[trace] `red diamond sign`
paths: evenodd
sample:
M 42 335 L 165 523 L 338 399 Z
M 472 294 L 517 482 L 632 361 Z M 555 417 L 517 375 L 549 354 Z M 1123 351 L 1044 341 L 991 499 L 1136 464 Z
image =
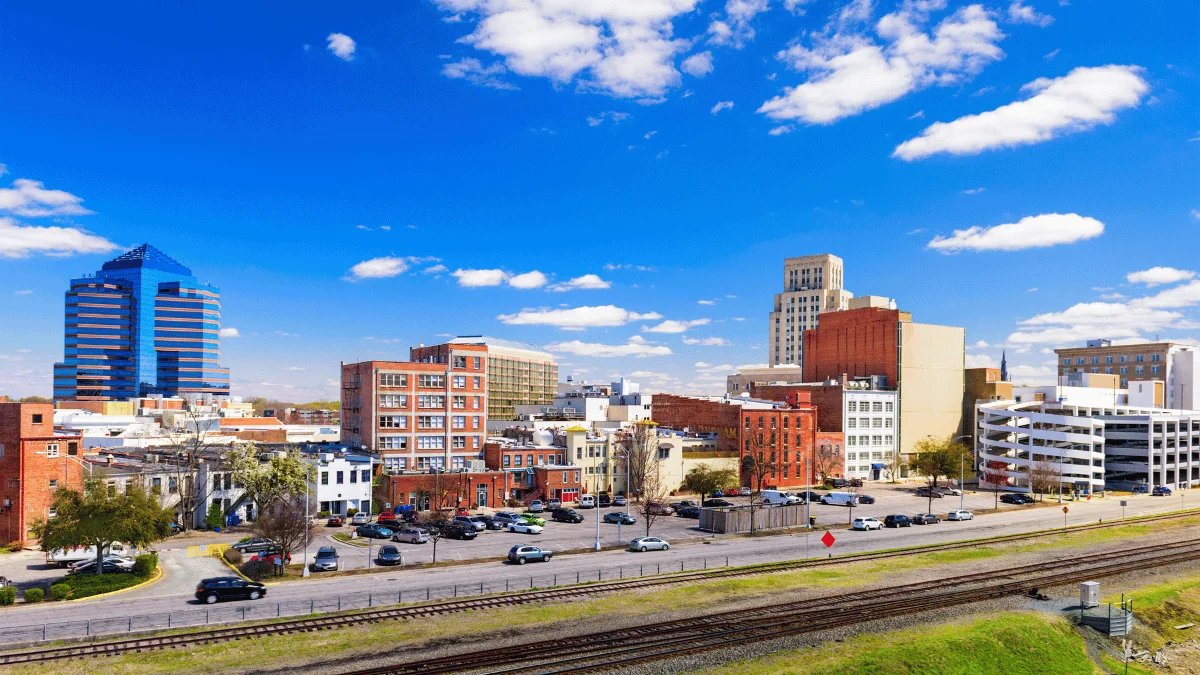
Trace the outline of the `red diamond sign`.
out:
M 834 544 L 836 540 L 834 536 L 827 530 L 820 540 L 826 547 L 830 547 Z

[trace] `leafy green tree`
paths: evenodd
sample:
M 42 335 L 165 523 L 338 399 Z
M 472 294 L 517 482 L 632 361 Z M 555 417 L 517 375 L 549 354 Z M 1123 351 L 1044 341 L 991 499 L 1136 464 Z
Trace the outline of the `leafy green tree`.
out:
M 233 473 L 233 480 L 243 487 L 248 499 L 258 505 L 260 511 L 277 501 L 290 499 L 292 495 L 304 494 L 312 466 L 296 448 L 289 448 L 281 453 L 274 453 L 265 463 L 260 457 L 261 451 L 252 443 L 233 449 L 227 457 Z
M 42 548 L 47 551 L 80 547 L 96 547 L 96 574 L 103 574 L 103 556 L 112 542 L 122 542 L 140 548 L 169 536 L 173 519 L 172 511 L 160 505 L 158 497 L 148 493 L 139 485 L 131 485 L 122 493 L 111 491 L 97 479 L 86 482 L 83 492 L 61 487 L 55 494 L 53 505 L 56 511 L 56 517 L 33 522 L 31 529 L 40 540 Z
M 683 485 L 687 489 L 700 495 L 701 505 L 707 496 L 719 490 L 736 487 L 739 483 L 737 471 L 730 469 L 718 469 L 711 467 L 707 464 L 700 464 L 692 469 L 685 477 Z
M 973 466 L 971 450 L 964 445 L 949 438 L 939 438 L 931 436 L 916 442 L 912 448 L 916 453 L 909 466 L 918 473 L 926 476 L 929 484 L 929 508 L 932 508 L 932 492 L 937 487 L 939 477 L 959 474 L 962 465 Z
M 211 504 L 207 512 L 205 522 L 209 529 L 214 529 L 222 526 L 224 521 L 224 516 L 222 508 L 219 502 L 214 500 Z

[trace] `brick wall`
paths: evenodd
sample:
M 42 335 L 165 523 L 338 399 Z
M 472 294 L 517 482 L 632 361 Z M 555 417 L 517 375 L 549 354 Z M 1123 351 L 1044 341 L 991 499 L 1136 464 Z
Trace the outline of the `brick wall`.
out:
M 870 307 L 860 309 L 823 313 L 817 328 L 805 331 L 804 340 L 804 381 L 817 382 L 847 374 L 853 376 L 885 375 L 888 379 L 888 386 L 896 386 L 898 379 L 897 346 L 899 342 L 899 322 L 912 318 L 907 312 Z
M 0 403 L 0 444 L 3 448 L 3 455 L 0 459 L 0 528 L 0 542 L 6 543 L 16 541 L 27 543 L 33 538 L 29 528 L 35 520 L 48 518 L 55 489 L 64 486 L 79 489 L 83 487 L 83 469 L 80 458 L 81 435 L 55 436 L 53 428 L 54 405 L 50 404 Z M 47 455 L 56 451 L 57 457 Z M 40 416 L 40 424 L 33 421 Z
M 504 472 L 490 471 L 474 473 L 444 473 L 439 476 L 431 474 L 407 474 L 383 476 L 374 491 L 374 500 L 381 505 L 391 504 L 392 508 L 413 503 L 416 509 L 415 499 L 419 500 L 422 493 L 432 494 L 439 490 L 446 495 L 443 504 L 447 507 L 475 508 L 478 503 L 478 485 L 486 485 L 488 492 L 488 507 L 495 509 L 502 508 L 506 482 L 509 490 L 514 488 L 513 478 Z

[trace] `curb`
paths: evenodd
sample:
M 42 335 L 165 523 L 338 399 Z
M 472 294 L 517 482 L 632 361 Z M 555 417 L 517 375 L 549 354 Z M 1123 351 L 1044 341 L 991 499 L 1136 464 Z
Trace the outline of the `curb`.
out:
M 222 556 L 214 556 L 217 558 L 224 564 L 232 570 L 235 574 L 241 578 L 246 581 L 254 581 L 242 573 L 239 569 L 230 563 Z
M 80 602 L 103 598 L 127 592 L 144 587 L 157 582 L 167 575 L 164 568 L 161 565 L 156 567 L 155 574 L 150 578 L 144 581 L 129 587 L 108 592 L 89 596 L 82 598 L 66 600 L 68 602 Z

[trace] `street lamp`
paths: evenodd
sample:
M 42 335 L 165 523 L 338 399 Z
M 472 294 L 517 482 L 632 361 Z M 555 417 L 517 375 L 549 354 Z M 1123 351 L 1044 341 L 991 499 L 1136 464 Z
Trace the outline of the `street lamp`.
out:
M 306 578 L 310 576 L 309 562 L 308 559 L 310 520 L 311 507 L 310 502 L 310 487 L 312 482 L 309 477 L 310 472 L 316 469 L 316 465 L 309 465 L 306 469 L 306 503 L 304 516 L 305 522 L 304 535 L 305 533 L 302 577 Z
M 959 483 L 960 501 L 960 511 L 964 510 L 965 488 L 964 474 L 965 454 L 960 456 L 960 479 Z M 969 434 L 964 434 L 955 437 L 950 441 L 953 443 L 961 439 L 973 437 Z M 974 460 L 974 453 L 973 455 L 973 462 Z

